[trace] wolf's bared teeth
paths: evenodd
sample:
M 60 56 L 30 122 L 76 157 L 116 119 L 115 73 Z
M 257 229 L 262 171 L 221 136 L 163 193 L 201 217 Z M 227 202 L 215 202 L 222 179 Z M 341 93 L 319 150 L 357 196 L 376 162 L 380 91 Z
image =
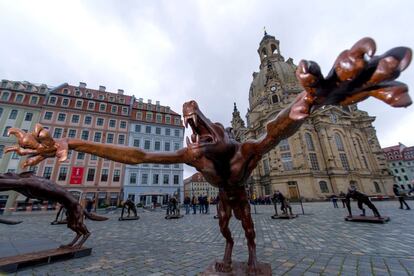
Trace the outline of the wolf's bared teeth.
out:
M 192 117 L 194 124 L 195 127 L 197 127 L 197 122 L 198 124 L 197 119 L 197 118 L 196 114 L 193 114 Z
M 192 145 L 191 144 L 189 137 L 187 135 L 186 140 L 187 147 L 188 146 Z
M 184 116 L 184 120 L 185 128 L 188 128 L 188 117 Z
M 200 137 L 199 135 L 196 135 L 196 143 L 199 143 Z

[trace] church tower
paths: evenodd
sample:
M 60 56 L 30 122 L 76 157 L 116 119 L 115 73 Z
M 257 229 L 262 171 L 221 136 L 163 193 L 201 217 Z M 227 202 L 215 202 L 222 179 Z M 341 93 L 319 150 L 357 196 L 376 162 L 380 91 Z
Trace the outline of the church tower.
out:
M 347 191 L 348 187 L 355 186 L 362 192 L 372 195 L 386 195 L 392 193 L 393 180 L 387 170 L 386 163 L 372 124 L 375 118 L 360 110 L 355 106 L 350 107 L 328 106 L 315 111 L 294 135 L 281 141 L 279 145 L 263 156 L 261 161 L 247 184 L 251 193 L 258 195 L 270 195 L 277 189 L 291 198 L 324 199 L 332 195 Z M 297 80 L 295 74 L 296 66 L 291 58 L 285 60 L 280 50 L 280 42 L 273 36 L 265 32 L 257 50 L 260 60 L 259 71 L 253 73 L 253 79 L 248 93 L 249 107 L 246 115 L 247 125 L 246 127 L 235 104 L 234 106 L 232 124 L 234 134 L 237 140 L 243 141 L 262 138 L 265 134 L 267 122 L 273 119 L 279 112 L 290 104 L 303 89 Z

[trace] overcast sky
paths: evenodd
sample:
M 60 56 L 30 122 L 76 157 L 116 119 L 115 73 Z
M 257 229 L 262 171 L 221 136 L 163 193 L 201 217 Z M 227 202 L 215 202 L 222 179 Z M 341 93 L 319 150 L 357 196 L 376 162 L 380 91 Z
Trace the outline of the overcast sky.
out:
M 369 36 L 376 40 L 378 55 L 395 46 L 414 46 L 413 16 L 414 1 L 277 1 L 273 0 L 265 1 L 103 1 L 41 1 L 12 1 L 0 0 L 0 79 L 23 80 L 55 86 L 65 82 L 76 86 L 80 81 L 87 83 L 88 87 L 96 89 L 101 85 L 114 92 L 119 88 L 124 89 L 126 94 L 159 101 L 180 113 L 183 102 L 195 99 L 204 113 L 214 121 L 220 121 L 226 126 L 230 125 L 233 102 L 236 102 L 243 117 L 246 113 L 248 105 L 248 94 L 253 71 L 258 71 L 259 61 L 257 50 L 265 26 L 268 33 L 280 40 L 281 53 L 285 58 L 292 57 L 296 64 L 301 59 L 310 59 L 318 62 L 325 74 L 330 69 L 337 55 L 362 37 Z M 373 98 L 358 106 L 377 118 L 374 124 L 382 147 L 403 143 L 409 146 L 414 146 L 413 124 L 414 120 L 414 108 L 393 109 Z M 399 78 L 414 89 L 414 70 L 412 64 Z M 187 168 L 184 176 L 188 176 L 194 171 Z

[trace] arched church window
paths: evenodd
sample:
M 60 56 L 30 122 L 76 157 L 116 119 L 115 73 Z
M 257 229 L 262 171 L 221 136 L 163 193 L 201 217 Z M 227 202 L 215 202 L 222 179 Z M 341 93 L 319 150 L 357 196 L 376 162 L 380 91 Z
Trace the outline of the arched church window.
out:
M 265 48 L 262 48 L 261 52 L 262 52 L 263 57 L 267 57 L 267 52 Z
M 335 133 L 334 136 L 335 142 L 338 150 L 340 151 L 344 151 L 344 146 L 343 141 L 341 137 L 338 133 Z
M 309 151 L 314 151 L 315 149 L 313 141 L 311 135 L 309 133 L 305 133 L 305 139 L 307 147 Z
M 373 183 L 374 183 L 375 192 L 377 193 L 381 193 L 381 190 L 379 185 L 378 182 L 374 181 Z
M 271 43 L 271 47 L 272 53 L 274 53 L 278 54 L 278 53 L 276 45 L 272 44 Z
M 278 95 L 272 95 L 272 102 L 274 103 L 278 103 L 279 102 L 279 98 Z
M 329 191 L 328 186 L 326 181 L 319 181 L 319 183 L 320 189 L 322 193 L 329 193 Z

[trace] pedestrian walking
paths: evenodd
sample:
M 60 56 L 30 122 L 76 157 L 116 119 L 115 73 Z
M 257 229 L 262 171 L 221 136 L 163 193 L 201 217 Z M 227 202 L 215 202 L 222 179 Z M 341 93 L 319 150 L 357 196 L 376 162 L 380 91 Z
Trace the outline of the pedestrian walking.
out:
M 185 208 L 186 214 L 187 216 L 190 212 L 190 207 L 191 201 L 190 196 L 189 198 L 188 196 L 184 198 L 184 206 Z
M 337 203 L 338 199 L 336 195 L 334 195 L 336 194 L 332 195 L 332 197 L 331 197 L 334 208 L 339 208 Z
M 193 214 L 196 214 L 197 200 L 195 196 L 193 196 L 191 200 L 192 210 L 193 208 Z
M 394 184 L 393 187 L 393 191 L 395 195 L 398 199 L 400 204 L 400 209 L 403 209 L 403 203 L 406 207 L 406 210 L 410 210 L 411 209 L 407 203 L 406 202 L 404 198 L 404 195 L 406 195 L 402 192 L 397 184 Z

